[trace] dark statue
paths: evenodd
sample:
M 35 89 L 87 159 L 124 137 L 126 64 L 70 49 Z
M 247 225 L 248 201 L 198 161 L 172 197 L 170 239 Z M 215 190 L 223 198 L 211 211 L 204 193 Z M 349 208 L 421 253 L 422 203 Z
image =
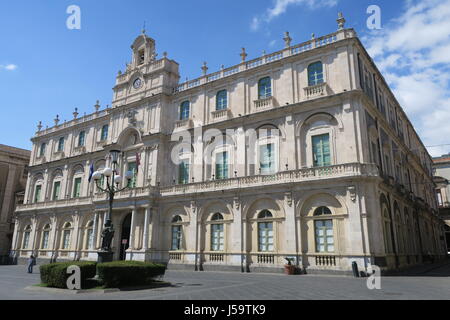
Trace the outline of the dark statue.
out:
M 108 220 L 105 225 L 105 227 L 103 231 L 102 232 L 102 250 L 106 251 L 110 251 L 111 249 L 111 245 L 112 239 L 114 235 L 114 231 L 113 226 L 110 220 Z

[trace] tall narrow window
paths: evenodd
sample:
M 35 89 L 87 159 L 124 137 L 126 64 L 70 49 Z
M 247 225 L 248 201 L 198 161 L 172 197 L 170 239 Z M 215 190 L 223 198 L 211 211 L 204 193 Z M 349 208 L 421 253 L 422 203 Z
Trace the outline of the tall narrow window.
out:
M 320 220 L 314 220 L 314 224 L 316 247 L 316 252 L 323 253 L 331 253 L 335 251 L 334 244 L 333 223 L 333 219 L 322 219 L 323 216 L 330 215 L 332 214 L 329 208 L 325 207 L 318 207 L 314 212 L 314 217 L 320 217 Z
M 61 182 L 60 181 L 56 181 L 55 183 L 54 181 L 53 192 L 52 198 L 53 200 L 57 200 L 59 199 L 60 191 Z
M 215 223 L 211 225 L 211 251 L 223 251 L 224 249 L 224 227 L 223 223 Z M 219 213 L 215 213 L 212 218 L 211 220 L 214 222 L 218 222 L 222 220 L 223 220 L 223 216 Z
M 271 79 L 270 77 L 266 77 L 261 79 L 258 81 L 258 99 L 264 99 L 268 98 L 272 96 L 271 83 Z
M 58 142 L 58 146 L 57 150 L 58 152 L 62 152 L 64 149 L 64 137 L 60 137 Z
M 129 163 L 128 164 L 128 171 L 133 173 L 132 177 L 133 178 L 129 180 L 128 183 L 127 187 L 130 188 L 134 188 L 136 187 L 137 173 L 137 169 L 136 162 L 131 162 Z
M 31 226 L 29 225 L 25 228 L 24 233 L 24 235 L 22 248 L 24 249 L 28 249 L 29 247 L 29 242 L 31 231 Z
M 258 248 L 259 252 L 270 252 L 274 250 L 274 244 L 273 225 L 273 221 L 263 221 L 258 223 Z M 258 214 L 258 219 L 270 219 L 274 216 L 267 210 L 263 210 Z
M 228 177 L 228 152 L 221 152 L 216 154 L 216 179 L 227 179 Z
M 323 135 L 313 136 L 312 138 L 313 154 L 313 158 L 314 166 L 316 167 L 327 166 L 331 165 L 331 158 L 329 140 L 329 134 L 325 134 Z
M 41 201 L 41 191 L 42 187 L 41 185 L 37 185 L 35 191 L 35 193 L 34 202 L 38 202 Z
M 48 249 L 49 241 L 50 226 L 48 224 L 44 226 L 42 237 L 42 243 L 41 248 L 44 249 Z
M 145 50 L 140 50 L 138 53 L 138 57 L 139 61 L 138 64 L 140 65 L 144 63 L 145 59 Z
M 81 131 L 79 134 L 78 139 L 78 146 L 80 147 L 85 145 L 85 131 Z
M 81 184 L 82 180 L 81 177 L 77 177 L 79 178 L 75 178 L 74 183 L 73 193 L 73 197 L 76 198 L 80 197 L 81 193 Z
M 184 101 L 180 106 L 180 120 L 184 120 L 189 119 L 190 113 L 190 102 L 188 101 Z
M 64 230 L 63 233 L 63 240 L 62 249 L 66 249 L 65 250 L 69 249 L 70 245 L 70 236 L 71 230 Z
M 43 157 L 45 155 L 46 143 L 42 143 L 40 147 L 39 157 Z
M 273 143 L 271 144 L 260 145 L 260 164 L 261 172 L 262 174 L 273 173 L 275 172 L 275 165 L 276 167 L 274 149 L 275 145 Z
M 179 225 L 172 225 L 171 232 L 172 230 L 171 245 L 171 250 L 181 250 L 182 246 L 181 247 L 182 241 L 182 225 L 177 224 Z M 172 219 L 172 223 L 174 224 L 181 223 L 182 221 L 181 217 L 178 215 Z
M 218 92 L 216 96 L 216 110 L 220 110 L 227 109 L 227 90 L 222 90 Z
M 189 163 L 185 160 L 183 160 L 179 165 L 179 175 L 178 180 L 179 184 L 185 184 L 189 183 Z
M 320 84 L 324 82 L 323 73 L 323 66 L 322 62 L 317 62 L 310 64 L 308 67 L 308 86 L 314 86 Z
M 89 222 L 87 225 L 86 242 L 86 249 L 90 249 L 93 248 L 93 235 L 94 237 L 93 228 L 93 221 L 89 221 Z
M 101 141 L 103 141 L 107 140 L 108 136 L 109 126 L 110 125 L 107 124 L 103 125 L 103 126 L 101 130 Z

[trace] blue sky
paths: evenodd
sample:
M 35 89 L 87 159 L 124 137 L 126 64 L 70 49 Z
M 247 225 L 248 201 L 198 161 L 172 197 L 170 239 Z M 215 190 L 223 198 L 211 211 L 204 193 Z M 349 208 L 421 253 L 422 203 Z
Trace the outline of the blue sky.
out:
M 166 50 L 169 57 L 180 63 L 181 79 L 200 77 L 202 61 L 207 61 L 210 73 L 219 70 L 221 65 L 230 66 L 239 63 L 240 47 L 245 47 L 250 59 L 260 56 L 262 51 L 272 52 L 283 48 L 283 32 L 289 31 L 294 44 L 308 40 L 313 32 L 318 36 L 336 31 L 337 12 L 342 11 L 347 21 L 346 26 L 354 28 L 376 60 L 413 122 L 426 145 L 449 144 L 450 129 L 437 135 L 435 123 L 444 125 L 450 122 L 450 114 L 448 69 L 450 62 L 440 56 L 450 56 L 449 28 L 439 31 L 450 19 L 450 11 L 444 7 L 436 13 L 437 4 L 444 4 L 450 9 L 450 0 L 426 0 L 421 2 L 410 0 L 399 1 L 333 0 L 273 0 L 219 1 L 193 0 L 189 1 L 99 0 L 70 0 L 25 1 L 17 0 L 0 3 L 0 143 L 29 149 L 38 121 L 42 121 L 44 126 L 51 126 L 57 113 L 63 121 L 72 119 L 72 112 L 76 106 L 80 114 L 93 112 L 95 101 L 99 99 L 103 108 L 111 102 L 113 86 L 118 69 L 122 70 L 131 57 L 130 45 L 140 32 L 145 20 L 148 35 L 155 39 L 159 57 Z M 381 8 L 383 29 L 370 31 L 366 25 L 368 6 L 374 4 Z M 78 5 L 81 10 L 81 30 L 68 30 L 66 8 L 71 5 Z M 434 155 L 450 151 L 450 146 L 428 149 Z M 421 22 L 427 28 L 425 32 L 416 34 Z M 433 53 L 427 49 L 437 46 L 439 52 Z M 437 67 L 444 71 L 440 73 L 429 72 Z M 433 83 L 421 87 L 427 79 Z M 431 98 L 433 106 L 425 105 Z

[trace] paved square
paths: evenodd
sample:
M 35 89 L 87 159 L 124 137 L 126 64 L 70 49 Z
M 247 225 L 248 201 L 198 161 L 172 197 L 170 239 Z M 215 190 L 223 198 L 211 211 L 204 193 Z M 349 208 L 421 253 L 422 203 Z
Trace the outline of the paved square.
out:
M 26 290 L 25 287 L 39 283 L 39 268 L 35 268 L 33 274 L 27 274 L 25 266 L 0 266 L 0 299 L 6 300 L 15 299 L 43 299 L 47 300 L 94 299 L 112 299 L 203 300 L 291 300 L 295 299 L 308 300 L 353 299 L 371 300 L 376 299 L 411 299 L 415 300 L 428 299 L 440 299 L 450 300 L 450 264 L 425 272 L 420 272 L 410 276 L 399 276 L 381 277 L 381 290 L 369 290 L 366 285 L 366 278 L 356 278 L 339 276 L 309 275 L 288 276 L 280 274 L 238 273 L 212 272 L 167 271 L 164 280 L 172 283 L 173 287 L 168 287 L 126 292 L 65 294 Z

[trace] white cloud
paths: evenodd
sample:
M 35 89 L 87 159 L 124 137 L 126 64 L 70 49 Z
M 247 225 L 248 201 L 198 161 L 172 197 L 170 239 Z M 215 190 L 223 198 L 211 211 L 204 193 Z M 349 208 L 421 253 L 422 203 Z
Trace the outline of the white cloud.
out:
M 303 5 L 310 9 L 314 9 L 326 7 L 332 7 L 337 5 L 338 0 L 274 0 L 273 7 L 268 8 L 263 14 L 253 17 L 251 25 L 251 31 L 257 31 L 263 22 L 268 23 L 273 19 L 277 17 L 286 12 L 287 8 L 291 5 Z
M 399 18 L 392 21 L 381 30 L 375 31 L 362 39 L 368 46 L 368 51 L 372 56 L 387 80 L 399 102 L 407 113 L 425 145 L 430 146 L 440 145 L 449 143 L 450 131 L 450 71 L 450 0 L 407 0 L 404 11 Z M 450 146 L 429 148 L 429 152 L 434 156 L 450 152 Z
M 0 65 L 0 70 L 3 69 L 9 71 L 13 71 L 17 69 L 18 67 L 17 65 L 13 64 L 10 64 L 6 65 Z

